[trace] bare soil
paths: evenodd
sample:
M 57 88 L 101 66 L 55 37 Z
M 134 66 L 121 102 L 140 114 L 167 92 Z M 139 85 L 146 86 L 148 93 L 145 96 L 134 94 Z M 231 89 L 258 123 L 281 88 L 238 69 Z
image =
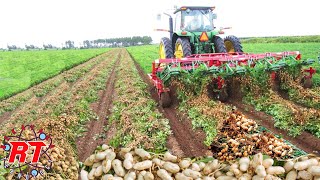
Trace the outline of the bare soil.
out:
M 110 75 L 106 82 L 106 89 L 103 91 L 99 92 L 100 101 L 91 105 L 91 107 L 96 114 L 98 115 L 99 119 L 97 120 L 92 120 L 87 123 L 87 132 L 81 137 L 77 139 L 76 144 L 77 144 L 78 156 L 80 161 L 84 161 L 86 157 L 89 157 L 93 152 L 96 148 L 99 145 L 103 144 L 106 140 L 103 138 L 97 137 L 98 135 L 105 134 L 104 129 L 108 122 L 108 116 L 110 113 L 110 109 L 112 105 L 113 99 L 114 87 L 116 79 L 117 71 L 116 73 L 116 68 L 119 64 L 120 60 L 120 56 L 118 56 L 118 57 Z
M 169 123 L 172 131 L 172 135 L 168 137 L 167 144 L 167 148 L 174 154 L 183 157 L 187 156 L 190 157 L 197 157 L 201 156 L 212 155 L 212 152 L 203 144 L 205 137 L 205 133 L 201 130 L 193 130 L 191 122 L 188 118 L 177 110 L 179 103 L 176 97 L 174 88 L 170 91 L 170 95 L 173 101 L 171 106 L 168 108 L 163 108 L 158 105 L 158 110 L 163 114 L 165 118 L 169 119 Z M 149 85 L 151 96 L 156 102 L 159 102 L 159 98 L 152 84 L 147 75 L 143 71 L 138 63 L 134 61 L 135 65 L 138 70 L 140 76 L 144 81 L 145 83 Z

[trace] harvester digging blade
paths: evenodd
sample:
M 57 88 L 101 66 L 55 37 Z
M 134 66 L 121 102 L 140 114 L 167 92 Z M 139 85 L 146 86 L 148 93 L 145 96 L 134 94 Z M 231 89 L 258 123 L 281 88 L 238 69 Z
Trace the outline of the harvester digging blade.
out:
M 297 67 L 301 68 L 303 65 L 312 64 L 315 60 L 308 60 L 302 61 L 300 53 L 297 51 L 292 52 L 267 53 L 261 54 L 239 53 L 221 53 L 199 54 L 194 54 L 187 57 L 178 59 L 172 58 L 155 60 L 152 64 L 152 72 L 149 76 L 157 90 L 162 106 L 166 106 L 170 105 L 170 97 L 168 92 L 169 90 L 170 82 L 173 76 L 179 76 L 184 73 L 194 74 L 201 71 L 201 76 L 210 76 L 213 78 L 226 79 L 231 77 L 238 76 L 245 74 L 252 68 L 257 71 L 275 72 L 286 67 Z M 228 96 L 226 88 L 220 88 L 225 87 L 220 81 L 214 86 L 219 88 L 212 90 L 216 92 L 219 92 L 218 99 L 225 100 Z M 311 79 L 316 70 L 311 68 L 304 71 L 309 74 L 305 77 L 306 88 L 311 83 Z

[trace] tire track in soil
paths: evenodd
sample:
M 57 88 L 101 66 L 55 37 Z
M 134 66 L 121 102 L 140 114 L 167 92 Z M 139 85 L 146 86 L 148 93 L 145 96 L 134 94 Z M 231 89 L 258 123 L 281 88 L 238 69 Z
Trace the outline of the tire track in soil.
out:
M 118 65 L 119 65 L 121 58 L 121 51 L 119 51 L 117 56 L 118 56 L 116 61 L 110 74 L 106 82 L 106 89 L 103 91 L 99 93 L 100 99 L 101 100 L 97 103 L 92 103 L 91 107 L 96 114 L 98 115 L 99 119 L 97 120 L 92 120 L 87 123 L 87 130 L 88 130 L 85 135 L 77 139 L 76 143 L 77 147 L 78 154 L 79 160 L 83 162 L 85 159 L 91 155 L 98 145 L 100 145 L 105 142 L 105 139 L 99 138 L 95 140 L 93 137 L 98 134 L 100 134 L 105 133 L 103 129 L 106 124 L 107 126 L 107 117 L 110 113 L 110 109 L 112 105 L 113 99 L 114 87 L 116 79 L 117 72 L 116 71 Z
M 231 97 L 227 103 L 234 106 L 240 111 L 247 117 L 251 119 L 253 119 L 260 125 L 267 128 L 268 129 L 272 132 L 278 135 L 281 135 L 283 139 L 287 140 L 299 148 L 308 153 L 312 153 L 315 154 L 320 155 L 320 140 L 311 134 L 307 132 L 304 132 L 300 135 L 296 137 L 288 136 L 287 131 L 274 127 L 274 123 L 273 117 L 263 112 L 257 111 L 252 106 L 243 104 L 239 100 L 232 98 Z
M 169 119 L 169 123 L 173 134 L 168 138 L 167 143 L 167 148 L 171 150 L 173 154 L 180 156 L 195 157 L 212 155 L 212 152 L 204 144 L 205 136 L 204 132 L 200 130 L 194 131 L 192 128 L 191 120 L 189 120 L 186 116 L 181 114 L 177 109 L 179 104 L 177 99 L 174 99 L 171 107 L 167 108 L 163 108 L 158 105 L 158 110 L 163 114 L 165 118 Z M 129 53 L 132 60 L 133 60 L 136 67 L 138 71 L 140 76 L 143 80 L 149 87 L 152 98 L 157 102 L 159 102 L 159 99 L 157 93 L 153 87 L 153 85 L 146 74 L 143 71 L 140 66 Z

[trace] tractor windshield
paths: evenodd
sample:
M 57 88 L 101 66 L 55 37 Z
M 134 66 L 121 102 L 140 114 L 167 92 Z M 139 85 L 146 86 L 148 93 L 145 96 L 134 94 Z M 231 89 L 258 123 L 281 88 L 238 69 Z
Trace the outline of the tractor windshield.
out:
M 213 14 L 211 10 L 194 10 L 188 9 L 184 11 L 182 11 L 181 23 L 182 21 L 181 26 L 182 30 L 184 30 L 192 32 L 207 31 L 211 31 L 214 29 L 213 22 Z

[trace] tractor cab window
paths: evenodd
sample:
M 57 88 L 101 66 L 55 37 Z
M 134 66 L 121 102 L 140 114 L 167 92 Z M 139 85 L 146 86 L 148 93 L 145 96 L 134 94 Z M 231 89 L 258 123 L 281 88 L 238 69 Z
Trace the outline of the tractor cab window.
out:
M 182 25 L 181 29 L 184 30 L 192 32 L 203 31 L 211 31 L 214 29 L 213 22 L 214 17 L 212 11 L 210 10 L 194 10 L 188 9 L 184 11 L 182 11 L 181 24 Z

